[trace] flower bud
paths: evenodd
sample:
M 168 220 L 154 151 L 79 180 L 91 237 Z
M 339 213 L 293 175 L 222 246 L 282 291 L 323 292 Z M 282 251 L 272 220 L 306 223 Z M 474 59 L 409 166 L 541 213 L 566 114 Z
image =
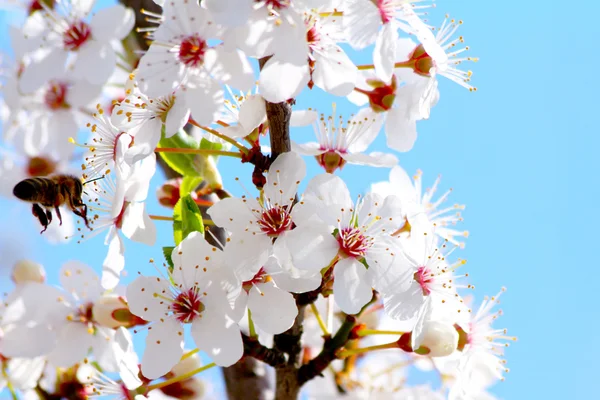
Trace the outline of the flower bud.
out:
M 419 354 L 426 354 L 432 357 L 442 357 L 450 355 L 456 350 L 458 345 L 459 335 L 453 325 L 443 323 L 436 321 L 428 321 L 424 323 L 422 331 L 415 341 L 415 352 Z
M 156 193 L 159 203 L 165 207 L 174 208 L 176 204 L 180 197 L 180 187 L 182 182 L 182 178 L 174 178 L 166 181 L 163 185 L 158 188 Z M 192 191 L 192 197 L 194 194 Z
M 12 279 L 15 284 L 21 284 L 29 282 L 33 282 L 44 283 L 46 275 L 44 268 L 42 265 L 29 260 L 21 260 L 16 263 L 13 268 L 12 275 Z
M 92 309 L 93 319 L 101 325 L 114 329 L 122 326 L 128 328 L 138 325 L 142 325 L 147 322 L 131 313 L 128 308 L 127 302 L 122 297 L 115 295 L 105 295 L 95 302 Z
M 369 103 L 374 112 L 386 112 L 392 108 L 396 95 L 397 84 L 395 76 L 393 76 L 390 84 L 386 84 L 385 82 L 375 79 L 371 79 L 367 80 L 367 84 L 373 88 L 371 91 L 356 89 L 355 90 L 369 97 Z
M 198 353 L 197 352 L 193 354 L 180 361 L 171 369 L 170 373 L 173 377 L 180 376 L 195 370 L 199 368 L 203 365 Z
M 201 399 L 205 394 L 206 390 L 204 382 L 200 379 L 193 377 L 194 378 L 187 379 L 183 381 L 174 383 L 161 388 L 160 389 L 164 394 L 173 398 L 184 400 L 190 400 Z

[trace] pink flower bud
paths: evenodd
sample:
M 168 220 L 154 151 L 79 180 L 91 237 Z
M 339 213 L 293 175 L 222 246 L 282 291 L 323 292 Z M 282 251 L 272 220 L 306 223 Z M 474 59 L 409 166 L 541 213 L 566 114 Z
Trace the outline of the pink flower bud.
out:
M 42 265 L 29 260 L 21 260 L 16 263 L 13 268 L 12 275 L 12 279 L 15 284 L 21 284 L 29 282 L 35 282 L 42 283 L 45 281 L 46 275 L 44 268 Z

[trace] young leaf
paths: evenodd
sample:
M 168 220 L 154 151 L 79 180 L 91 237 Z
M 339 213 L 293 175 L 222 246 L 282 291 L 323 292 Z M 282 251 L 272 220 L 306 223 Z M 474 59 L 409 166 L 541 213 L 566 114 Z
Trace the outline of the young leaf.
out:
M 198 207 L 189 194 L 188 195 L 181 197 L 175 207 L 173 216 L 174 220 L 173 227 L 175 244 L 177 245 L 192 232 L 199 232 L 204 233 L 204 229 L 202 216 Z
M 174 250 L 174 246 L 165 246 L 163 247 L 162 248 L 164 257 L 168 265 L 170 270 L 171 270 L 175 267 L 174 266 L 171 255 L 172 255 L 172 251 Z
M 170 153 L 160 152 L 159 154 L 172 169 L 184 176 L 198 176 L 199 174 L 193 163 L 195 154 Z M 164 130 L 163 132 L 163 136 L 157 148 L 199 149 L 199 143 L 189 135 L 183 131 L 181 131 L 169 138 L 164 138 Z

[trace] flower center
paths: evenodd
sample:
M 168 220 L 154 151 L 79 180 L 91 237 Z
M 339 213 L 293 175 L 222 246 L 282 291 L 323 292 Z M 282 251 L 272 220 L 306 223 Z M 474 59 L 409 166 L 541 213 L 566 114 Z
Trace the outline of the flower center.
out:
M 28 14 L 30 15 L 32 14 L 36 11 L 42 10 L 43 8 L 42 4 L 43 4 L 50 8 L 54 8 L 54 0 L 31 0 L 28 9 Z
M 56 163 L 51 160 L 41 157 L 34 157 L 30 158 L 27 166 L 27 172 L 28 176 L 32 177 L 43 176 L 47 176 L 53 173 L 56 169 Z
M 425 50 L 423 44 L 418 44 L 409 56 L 409 60 L 403 63 L 398 63 L 402 66 L 411 67 L 416 74 L 427 77 L 430 77 L 430 71 L 435 65 L 433 60 L 429 54 Z
M 346 160 L 337 152 L 333 150 L 328 150 L 328 151 L 320 155 L 315 156 L 317 161 L 328 173 L 332 173 L 338 168 L 342 169 L 345 164 L 346 164 Z
M 51 82 L 49 87 L 44 96 L 44 101 L 46 105 L 49 109 L 54 110 L 62 109 L 71 107 L 66 103 L 66 96 L 68 87 L 66 83 Z
M 179 60 L 184 64 L 189 67 L 198 67 L 202 65 L 204 59 L 204 55 L 208 47 L 205 41 L 201 39 L 198 35 L 194 34 L 183 39 L 180 45 L 179 54 Z
M 77 51 L 91 36 L 91 30 L 88 24 L 80 20 L 75 22 L 64 32 L 63 37 L 63 43 L 65 50 L 70 51 Z
M 191 322 L 204 311 L 205 307 L 200 300 L 200 296 L 196 287 L 191 288 L 179 294 L 174 301 L 171 307 L 176 319 L 182 323 L 186 323 Z
M 271 9 L 277 10 L 284 9 L 290 6 L 291 2 L 291 0 L 265 0 L 265 3 L 268 8 Z M 257 0 L 258 3 L 262 0 Z
M 287 210 L 287 207 L 276 206 L 263 212 L 260 220 L 258 220 L 258 224 L 263 232 L 270 236 L 276 236 L 283 232 L 292 228 L 292 219 Z
M 90 330 L 94 328 L 91 324 L 93 324 L 93 303 L 88 303 L 86 304 L 81 304 L 78 308 L 75 314 L 72 313 L 67 316 L 67 320 L 74 322 L 79 322 L 85 324 L 90 324 Z
M 307 31 L 307 42 L 309 46 L 313 46 L 317 44 L 321 41 L 321 34 L 317 28 L 316 23 L 310 23 L 309 21 L 309 28 Z
M 269 282 L 270 278 L 266 271 L 262 267 L 251 280 L 246 281 L 242 283 L 242 288 L 247 292 L 249 292 L 252 287 L 256 284 L 264 283 Z
M 379 11 L 382 23 L 385 24 L 389 22 L 393 19 L 394 13 L 394 0 L 375 0 L 376 5 Z
M 434 280 L 434 276 L 429 268 L 424 266 L 420 266 L 414 274 L 414 278 L 421 288 L 424 296 L 428 296 L 431 292 L 431 288 L 430 286 Z
M 360 229 L 347 227 L 339 231 L 337 238 L 337 240 L 340 246 L 340 250 L 348 256 L 353 258 L 364 257 L 367 251 L 372 246 L 372 239 L 364 235 Z
M 397 83 L 394 75 L 390 84 L 386 84 L 385 82 L 375 79 L 371 79 L 367 80 L 367 84 L 373 88 L 371 91 L 355 88 L 356 91 L 365 95 L 368 97 L 371 108 L 376 112 L 386 112 L 392 108 L 396 95 Z

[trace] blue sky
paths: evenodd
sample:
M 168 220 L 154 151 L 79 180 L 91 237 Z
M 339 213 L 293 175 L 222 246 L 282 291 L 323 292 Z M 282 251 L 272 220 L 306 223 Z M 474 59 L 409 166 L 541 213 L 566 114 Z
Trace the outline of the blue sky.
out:
M 482 2 L 476 1 L 447 2 L 440 0 L 430 19 L 433 24 L 440 23 L 445 12 L 465 21 L 459 32 L 481 62 L 467 67 L 474 71 L 473 81 L 479 91 L 471 93 L 447 81 L 440 82 L 441 100 L 433 110 L 431 119 L 420 123 L 417 143 L 411 152 L 399 155 L 401 165 L 410 172 L 423 169 L 425 186 L 442 173 L 442 189 L 454 188 L 450 202 L 466 204 L 464 228 L 470 230 L 467 246 L 459 255 L 469 261 L 466 268 L 474 285 L 476 299 L 495 294 L 503 285 L 509 289 L 502 299 L 503 317 L 497 322 L 520 340 L 508 349 L 506 356 L 511 371 L 504 382 L 495 386 L 492 392 L 504 399 L 529 398 L 588 398 L 594 389 L 588 384 L 597 378 L 596 360 L 600 357 L 597 341 L 600 329 L 597 292 L 598 272 L 595 234 L 598 223 L 599 165 L 596 119 L 600 85 L 594 71 L 599 59 L 596 39 L 600 33 L 596 19 L 600 6 L 592 1 L 579 2 L 576 8 L 539 1 Z M 15 256 L 28 256 L 46 265 L 49 275 L 53 276 L 64 261 L 77 258 L 98 269 L 106 249 L 99 238 L 79 245 L 50 246 L 40 238 L 28 207 L 11 200 L 0 200 L 3 216 L 0 220 L 0 248 L 11 240 L 20 242 L 21 252 L 12 250 L 0 258 L 0 288 L 6 289 L 8 262 Z M 158 222 L 162 238 L 153 249 L 127 242 L 127 266 L 132 271 L 151 271 L 147 266 L 148 257 L 161 258 L 160 245 L 172 244 L 169 224 Z M 387 169 L 347 166 L 341 174 L 355 195 L 365 191 L 369 183 L 387 178 Z M 346 102 L 315 90 L 299 99 L 299 105 L 310 106 L 328 113 L 333 100 L 347 113 L 358 111 Z M 226 187 L 238 194 L 240 190 L 232 181 L 233 176 L 248 177 L 249 169 L 225 161 L 223 171 Z M 153 213 L 166 215 L 153 198 L 148 205 Z M 307 159 L 310 175 L 319 172 L 313 160 Z M 383 150 L 384 140 L 382 135 L 371 150 Z M 293 132 L 292 136 L 302 141 L 302 133 Z

